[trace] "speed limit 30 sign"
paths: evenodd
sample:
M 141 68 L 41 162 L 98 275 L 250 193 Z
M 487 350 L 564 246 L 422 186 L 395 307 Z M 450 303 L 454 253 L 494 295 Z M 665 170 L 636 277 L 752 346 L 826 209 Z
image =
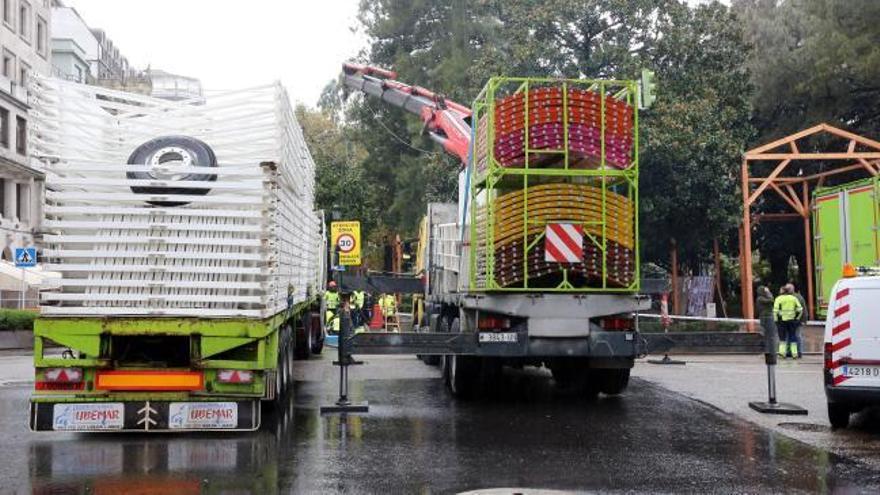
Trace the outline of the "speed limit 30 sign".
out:
M 338 253 L 338 264 L 348 266 L 361 265 L 361 259 L 360 225 L 358 221 L 342 221 L 331 223 L 331 237 L 333 245 Z

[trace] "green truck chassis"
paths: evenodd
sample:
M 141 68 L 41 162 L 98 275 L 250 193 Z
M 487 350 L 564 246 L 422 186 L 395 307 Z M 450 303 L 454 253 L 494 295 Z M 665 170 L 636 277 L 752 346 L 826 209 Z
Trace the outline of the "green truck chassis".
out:
M 266 319 L 145 318 L 141 317 L 42 317 L 34 325 L 35 390 L 30 401 L 30 428 L 35 431 L 131 431 L 254 430 L 260 427 L 261 402 L 279 400 L 292 382 L 292 362 L 295 354 L 307 356 L 322 336 L 315 298 Z M 48 355 L 50 344 L 65 350 L 61 355 Z M 304 353 L 297 346 L 307 346 Z

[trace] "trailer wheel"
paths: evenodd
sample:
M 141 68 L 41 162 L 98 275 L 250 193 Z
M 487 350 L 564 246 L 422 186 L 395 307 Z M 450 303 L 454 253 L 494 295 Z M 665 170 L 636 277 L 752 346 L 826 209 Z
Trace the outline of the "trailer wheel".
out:
M 318 355 L 322 353 L 324 342 L 324 338 L 322 334 L 322 330 L 320 316 L 312 312 L 310 312 L 305 315 L 309 322 L 309 326 L 312 337 L 312 341 L 311 350 L 312 354 Z
M 126 172 L 127 179 L 154 181 L 197 181 L 212 182 L 217 180 L 217 174 L 174 173 L 173 166 L 217 168 L 217 160 L 213 150 L 203 141 L 187 136 L 164 136 L 147 141 L 136 148 L 129 157 L 128 164 L 157 166 L 167 164 L 168 172 Z M 204 188 L 158 187 L 132 186 L 131 190 L 138 194 L 161 195 L 207 195 L 210 189 Z M 160 201 L 149 201 L 149 203 L 159 206 L 180 206 L 187 202 Z
M 294 358 L 298 360 L 304 360 L 309 358 L 313 347 L 313 337 L 310 326 L 309 318 L 302 318 L 302 325 L 295 325 L 294 348 Z
M 621 393 L 627 388 L 630 375 L 630 369 L 595 369 L 590 372 L 595 375 L 599 391 L 608 395 L 617 395 Z

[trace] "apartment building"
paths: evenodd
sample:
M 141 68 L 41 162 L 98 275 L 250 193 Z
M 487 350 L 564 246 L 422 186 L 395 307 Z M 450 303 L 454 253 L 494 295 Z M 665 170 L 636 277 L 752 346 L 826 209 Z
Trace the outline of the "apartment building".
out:
M 28 105 L 27 84 L 29 76 L 34 73 L 48 75 L 51 69 L 50 36 L 51 0 L 0 0 L 0 91 L 0 258 L 10 262 L 15 248 L 34 245 L 33 235 L 39 223 L 43 175 L 29 165 L 28 128 Z

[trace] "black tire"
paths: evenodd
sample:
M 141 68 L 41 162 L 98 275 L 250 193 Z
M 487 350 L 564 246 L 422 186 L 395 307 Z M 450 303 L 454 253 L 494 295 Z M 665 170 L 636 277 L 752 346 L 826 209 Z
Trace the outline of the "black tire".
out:
M 419 357 L 428 365 L 433 366 L 442 366 L 442 355 L 423 355 Z M 438 333 L 444 333 L 444 328 L 447 334 L 449 330 L 447 320 L 441 317 L 438 322 Z M 423 319 L 428 319 L 428 317 L 424 315 Z M 428 325 L 424 325 L 423 328 L 430 326 Z
M 851 411 L 845 404 L 828 402 L 827 404 L 829 421 L 833 429 L 843 429 L 848 427 L 850 419 Z
M 550 362 L 549 367 L 557 387 L 567 392 L 572 392 L 583 395 L 587 397 L 595 397 L 599 392 L 599 386 L 597 382 L 598 377 L 589 367 L 588 361 L 583 358 L 558 358 Z
M 474 397 L 479 389 L 480 376 L 481 372 L 481 362 L 480 358 L 472 356 L 450 355 L 447 358 L 447 367 L 449 375 L 449 389 L 455 398 L 470 399 Z M 455 318 L 450 325 L 450 333 L 460 333 L 460 322 L 458 318 Z
M 163 136 L 146 142 L 137 147 L 129 156 L 128 164 L 137 165 L 149 165 L 165 163 L 176 161 L 194 167 L 217 168 L 217 158 L 212 148 L 202 141 L 188 136 Z M 163 175 L 150 172 L 126 172 L 127 179 L 145 180 L 184 181 L 216 181 L 218 175 L 209 173 L 201 174 L 192 173 Z M 132 192 L 139 194 L 162 195 L 206 195 L 211 190 L 207 188 L 152 187 L 132 186 Z M 158 206 L 180 206 L 188 202 L 155 201 L 148 202 Z
M 630 375 L 630 369 L 597 369 L 591 370 L 591 374 L 595 375 L 595 382 L 600 392 L 609 395 L 617 395 L 623 392 L 628 386 Z
M 311 330 L 308 327 L 309 324 L 307 319 L 303 319 L 301 328 L 298 324 L 295 324 L 294 349 L 294 358 L 299 360 L 309 359 L 313 343 Z
M 312 331 L 313 337 L 311 351 L 313 355 L 319 355 L 323 352 L 324 342 L 320 335 L 315 335 L 316 331 L 317 332 L 321 330 L 319 329 Z
M 587 378 L 587 366 L 580 363 L 573 359 L 561 358 L 557 358 L 549 364 L 550 371 L 557 386 L 562 388 L 567 389 L 583 386 L 586 382 Z

